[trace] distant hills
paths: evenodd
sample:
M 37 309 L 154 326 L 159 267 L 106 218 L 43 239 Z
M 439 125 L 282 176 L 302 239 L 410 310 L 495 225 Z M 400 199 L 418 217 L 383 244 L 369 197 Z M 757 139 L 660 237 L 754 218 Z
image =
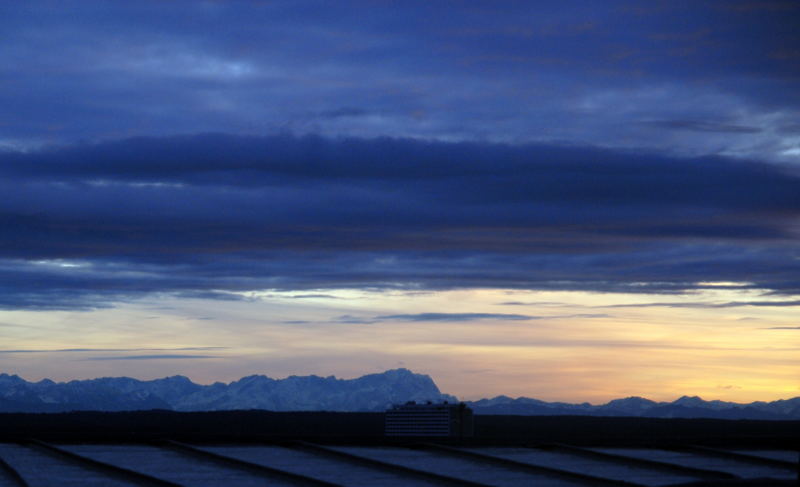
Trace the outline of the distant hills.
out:
M 38 382 L 29 382 L 15 375 L 0 374 L 0 412 L 59 412 L 85 410 L 116 411 L 159 409 L 182 411 L 207 411 L 261 409 L 276 411 L 382 411 L 391 405 L 408 401 L 455 402 L 457 398 L 441 393 L 431 377 L 402 368 L 348 380 L 314 376 L 293 376 L 283 379 L 274 379 L 261 375 L 248 376 L 228 384 L 199 385 L 180 375 L 145 382 L 127 377 L 105 378 L 57 383 L 46 379 Z M 499 396 L 466 403 L 478 414 L 517 415 L 565 415 L 679 418 L 756 419 L 773 420 L 800 419 L 800 397 L 793 399 L 745 404 L 719 401 L 706 401 L 696 397 L 685 396 L 673 402 L 656 402 L 637 397 L 614 400 L 602 405 L 575 404 Z
M 666 418 L 752 419 L 763 420 L 800 420 L 800 397 L 770 402 L 755 402 L 747 404 L 719 401 L 706 401 L 698 397 L 684 396 L 672 402 L 657 402 L 639 397 L 632 397 L 614 400 L 602 405 L 592 405 L 588 403 L 574 404 L 555 402 L 546 402 L 523 397 L 515 399 L 503 395 L 490 399 L 484 399 L 468 403 L 477 414 L 514 415 L 569 415 Z

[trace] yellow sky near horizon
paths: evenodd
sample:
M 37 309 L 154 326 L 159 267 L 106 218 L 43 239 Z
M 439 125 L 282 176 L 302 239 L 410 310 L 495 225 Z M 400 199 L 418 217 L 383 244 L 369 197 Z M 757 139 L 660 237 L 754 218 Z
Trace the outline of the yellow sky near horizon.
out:
M 635 395 L 668 402 L 684 394 L 740 402 L 800 397 L 800 329 L 796 329 L 797 306 L 718 306 L 725 303 L 781 300 L 761 297 L 755 292 L 721 288 L 688 295 L 605 294 L 580 292 L 540 292 L 505 290 L 470 290 L 427 292 L 325 291 L 257 294 L 244 302 L 153 298 L 106 309 L 81 312 L 0 311 L 0 372 L 15 373 L 30 381 L 48 378 L 59 381 L 107 376 L 129 376 L 147 380 L 181 373 L 200 383 L 228 382 L 253 373 L 276 378 L 312 374 L 350 378 L 399 367 L 430 375 L 442 391 L 469 400 L 503 394 L 555 401 L 603 403 L 613 399 Z M 718 307 L 694 307 L 701 303 Z

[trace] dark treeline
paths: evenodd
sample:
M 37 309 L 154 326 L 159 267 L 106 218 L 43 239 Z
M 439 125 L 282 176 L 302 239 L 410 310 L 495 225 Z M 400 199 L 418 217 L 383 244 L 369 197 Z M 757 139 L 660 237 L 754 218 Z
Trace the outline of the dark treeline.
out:
M 18 441 L 34 438 L 52 441 L 155 441 L 161 439 L 192 441 L 278 442 L 292 440 L 305 440 L 336 443 L 385 443 L 395 441 L 383 437 L 383 413 L 285 412 L 254 411 L 182 412 L 154 410 L 125 412 L 17 413 L 0 413 L 0 441 Z M 568 416 L 498 416 L 475 416 L 475 434 L 473 438 L 453 441 L 476 444 L 535 444 L 558 443 L 608 445 L 636 445 L 697 444 L 713 446 L 743 446 L 800 449 L 800 421 L 781 421 L 635 418 Z

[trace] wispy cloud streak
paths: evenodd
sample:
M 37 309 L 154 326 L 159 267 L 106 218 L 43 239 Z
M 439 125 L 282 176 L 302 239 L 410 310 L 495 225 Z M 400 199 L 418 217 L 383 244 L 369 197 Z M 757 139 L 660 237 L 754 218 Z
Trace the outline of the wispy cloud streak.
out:
M 485 321 L 525 321 L 555 319 L 568 319 L 575 318 L 580 319 L 607 318 L 611 315 L 598 313 L 592 314 L 536 315 L 493 313 L 452 313 L 427 312 L 423 313 L 382 315 L 367 318 L 348 315 L 338 316 L 333 320 L 340 323 L 357 324 L 368 324 L 380 322 L 462 322 Z
M 113 356 L 91 357 L 83 360 L 100 361 L 133 360 L 161 360 L 190 359 L 212 359 L 219 358 L 218 356 L 208 355 L 173 354 L 164 354 L 162 355 L 133 355 Z
M 660 302 L 642 303 L 622 304 L 595 306 L 598 308 L 638 308 L 657 307 L 680 308 L 714 309 L 721 308 L 750 307 L 795 307 L 800 306 L 800 300 L 789 300 L 785 301 L 734 301 L 717 303 L 699 302 Z
M 122 353 L 148 351 L 192 351 L 223 350 L 229 347 L 210 346 L 208 347 L 190 347 L 168 348 L 79 348 L 57 349 L 18 349 L 4 350 L 0 349 L 0 354 L 35 353 L 99 353 L 118 352 Z

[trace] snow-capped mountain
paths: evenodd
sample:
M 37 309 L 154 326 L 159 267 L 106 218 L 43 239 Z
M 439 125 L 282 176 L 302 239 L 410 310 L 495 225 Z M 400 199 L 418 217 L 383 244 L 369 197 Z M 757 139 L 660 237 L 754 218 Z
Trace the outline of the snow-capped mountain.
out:
M 442 393 L 430 377 L 403 369 L 397 369 L 347 380 L 334 377 L 294 376 L 283 379 L 273 379 L 263 375 L 252 375 L 230 383 L 197 384 L 182 375 L 147 381 L 123 377 L 86 380 L 57 383 L 46 379 L 38 382 L 28 382 L 16 375 L 0 374 L 0 412 L 52 412 L 78 410 L 120 411 L 124 410 L 169 409 L 180 411 L 202 411 L 248 409 L 262 409 L 276 411 L 382 411 L 391 405 L 411 401 L 458 401 L 455 397 Z M 800 419 L 800 398 L 747 404 L 719 401 L 706 401 L 698 397 L 684 396 L 672 402 L 657 402 L 639 397 L 617 399 L 601 405 L 549 402 L 523 397 L 498 396 L 466 403 L 478 414 L 627 416 L 673 418 L 768 419 Z
M 628 416 L 639 417 L 674 418 L 756 419 L 771 420 L 800 419 L 800 397 L 792 399 L 769 402 L 756 402 L 747 404 L 719 401 L 706 401 L 698 397 L 684 396 L 672 402 L 657 402 L 639 397 L 631 397 L 613 400 L 603 405 L 592 405 L 587 403 L 573 404 L 554 402 L 550 403 L 522 397 L 516 399 L 505 396 L 499 396 L 492 399 L 485 399 L 468 403 L 474 410 L 476 414 L 554 415 Z
M 349 380 L 342 380 L 335 377 L 293 376 L 279 380 L 260 375 L 249 376 L 228 384 L 198 385 L 182 375 L 149 381 L 141 381 L 127 377 L 106 378 L 58 383 L 48 380 L 28 382 L 14 375 L 0 374 L 0 411 L 50 412 L 76 410 L 101 410 L 108 411 L 154 409 L 172 409 L 182 411 L 230 410 L 237 409 L 264 409 L 278 411 L 324 410 L 329 411 L 380 411 L 393 404 L 409 401 L 458 401 L 452 396 L 442 394 L 429 376 L 414 373 L 406 369 L 397 369 Z

